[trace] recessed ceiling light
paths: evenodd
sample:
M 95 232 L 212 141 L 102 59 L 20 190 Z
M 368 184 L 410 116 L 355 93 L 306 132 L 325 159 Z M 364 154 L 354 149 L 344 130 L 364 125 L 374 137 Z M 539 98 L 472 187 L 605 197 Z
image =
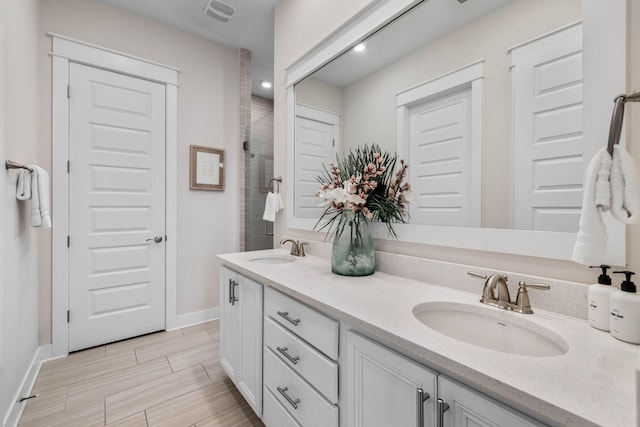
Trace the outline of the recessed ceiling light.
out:
M 272 83 L 268 81 L 261 81 L 260 83 L 262 87 L 268 89 L 272 87 Z
M 365 50 L 366 46 L 362 43 L 361 43 L 357 45 L 352 49 L 357 52 L 361 52 Z

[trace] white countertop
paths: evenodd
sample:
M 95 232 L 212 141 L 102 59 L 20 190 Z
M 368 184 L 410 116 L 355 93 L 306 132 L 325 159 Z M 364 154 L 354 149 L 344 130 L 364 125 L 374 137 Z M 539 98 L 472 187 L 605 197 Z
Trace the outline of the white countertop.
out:
M 332 275 L 329 260 L 314 256 L 308 256 L 287 264 L 267 264 L 249 260 L 259 254 L 288 254 L 280 249 L 219 255 L 224 264 L 266 285 L 281 291 L 339 320 L 343 320 L 362 332 L 386 344 L 397 348 L 409 356 L 442 373 L 452 377 L 546 423 L 557 425 L 579 426 L 596 425 L 621 427 L 638 425 L 637 412 L 636 367 L 640 366 L 638 346 L 620 342 L 609 334 L 590 327 L 586 321 L 533 308 L 534 315 L 524 315 L 486 306 L 478 302 L 480 295 L 379 272 L 371 276 L 355 278 Z M 486 349 L 451 338 L 426 327 L 413 316 L 412 309 L 418 304 L 437 301 L 464 303 L 493 310 L 516 323 L 522 317 L 554 331 L 568 343 L 570 349 L 564 355 L 553 357 L 533 357 L 514 355 Z

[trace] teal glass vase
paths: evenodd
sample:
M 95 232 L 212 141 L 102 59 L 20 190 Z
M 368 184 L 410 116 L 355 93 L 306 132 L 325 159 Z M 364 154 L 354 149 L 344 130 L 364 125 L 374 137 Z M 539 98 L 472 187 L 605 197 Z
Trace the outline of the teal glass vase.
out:
M 375 270 L 375 254 L 372 239 L 369 230 L 367 221 L 362 213 L 355 213 L 349 210 L 345 210 L 340 216 L 338 224 L 334 234 L 331 264 L 333 273 L 345 276 L 365 276 L 373 274 Z

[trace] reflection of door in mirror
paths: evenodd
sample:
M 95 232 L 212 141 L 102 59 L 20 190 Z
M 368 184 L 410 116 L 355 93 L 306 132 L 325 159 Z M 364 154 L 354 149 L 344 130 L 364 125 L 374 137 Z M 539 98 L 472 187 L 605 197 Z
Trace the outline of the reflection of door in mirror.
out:
M 319 200 L 314 193 L 319 186 L 317 177 L 321 175 L 325 167 L 336 159 L 336 145 L 339 133 L 340 116 L 334 113 L 298 104 L 296 108 L 295 133 L 295 178 L 294 186 L 295 202 L 294 211 L 299 218 L 320 218 L 325 208 L 319 206 Z
M 582 203 L 583 139 L 583 48 L 582 23 L 577 23 L 542 36 L 511 49 L 512 63 L 513 119 L 513 228 L 552 231 L 577 232 Z

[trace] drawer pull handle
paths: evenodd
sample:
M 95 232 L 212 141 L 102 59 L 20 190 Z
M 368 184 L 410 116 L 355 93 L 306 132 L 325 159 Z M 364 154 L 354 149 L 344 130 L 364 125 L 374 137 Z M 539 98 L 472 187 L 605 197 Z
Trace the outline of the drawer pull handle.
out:
M 278 311 L 277 314 L 295 326 L 298 326 L 300 322 L 300 319 L 293 319 L 287 315 L 289 315 L 289 313 L 288 312 L 284 312 Z
M 288 387 L 286 387 L 282 388 L 278 386 L 277 389 L 279 393 L 283 396 L 294 409 L 297 409 L 300 402 L 300 399 L 292 399 L 286 392 L 288 391 Z
M 292 363 L 295 365 L 299 362 L 297 361 L 301 358 L 298 356 L 291 356 L 291 355 L 287 353 L 288 347 L 280 348 L 282 347 L 277 347 L 277 351 L 281 353 L 284 356 Z
M 436 412 L 437 421 L 436 423 L 437 427 L 443 427 L 444 423 L 444 413 L 450 408 L 449 404 L 445 403 L 443 399 L 439 398 L 437 400 L 437 414 Z
M 417 391 L 418 418 L 417 423 L 418 427 L 424 427 L 424 402 L 430 398 L 430 395 L 421 388 L 418 388 Z

